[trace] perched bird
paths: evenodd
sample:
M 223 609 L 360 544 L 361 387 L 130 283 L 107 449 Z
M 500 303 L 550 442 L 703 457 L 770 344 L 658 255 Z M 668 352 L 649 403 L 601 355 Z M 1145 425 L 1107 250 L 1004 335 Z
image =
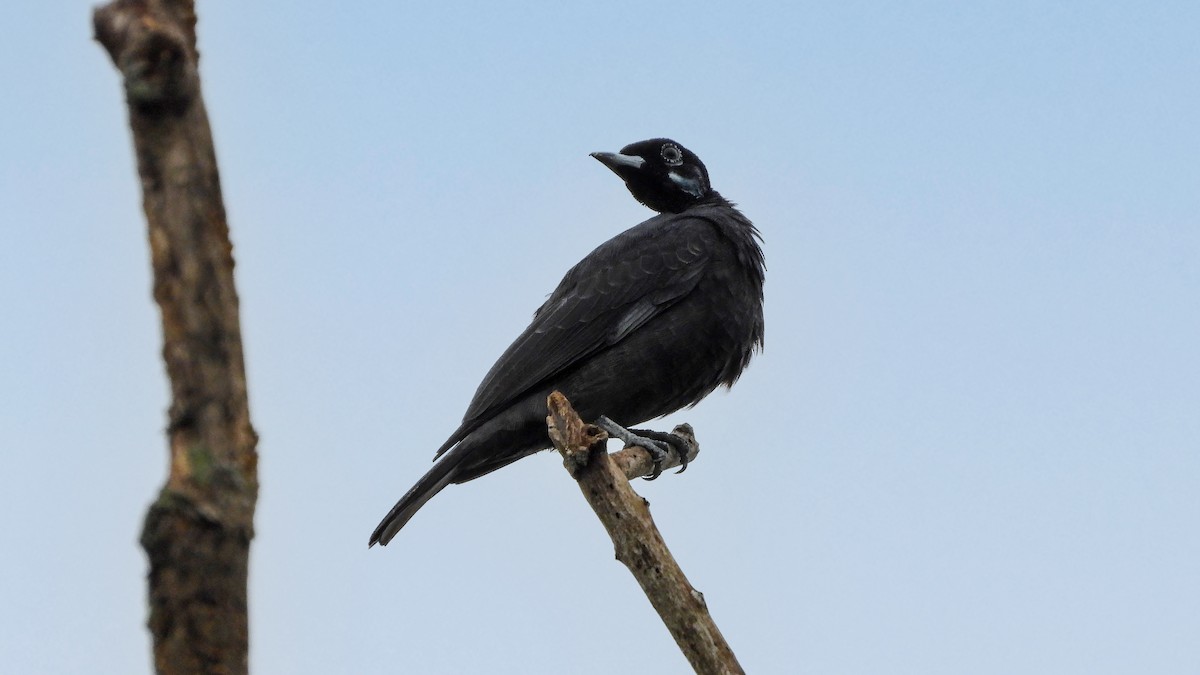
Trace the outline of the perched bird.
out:
M 595 153 L 591 155 L 618 175 L 637 201 L 660 213 L 602 244 L 570 269 L 521 335 L 503 353 L 479 386 L 460 425 L 435 454 L 435 465 L 400 500 L 371 535 L 370 542 L 386 545 L 423 504 L 449 484 L 470 481 L 551 445 L 546 428 L 547 396 L 556 389 L 565 393 L 584 420 L 599 420 L 610 433 L 626 440 L 646 440 L 623 429 L 695 404 L 720 385 L 733 386 L 764 339 L 763 290 L 765 268 L 758 230 L 732 204 L 711 188 L 706 168 L 696 155 L 674 141 L 661 138 L 632 143 L 617 153 Z M 649 446 L 658 460 L 666 453 Z

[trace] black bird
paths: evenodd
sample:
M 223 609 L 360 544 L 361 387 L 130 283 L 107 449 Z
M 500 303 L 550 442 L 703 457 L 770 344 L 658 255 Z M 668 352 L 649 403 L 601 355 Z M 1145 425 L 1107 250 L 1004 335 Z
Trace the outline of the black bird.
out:
M 748 219 L 710 186 L 708 171 L 696 155 L 674 141 L 660 138 L 634 143 L 617 152 L 591 154 L 624 180 L 633 197 L 659 214 L 604 243 L 569 270 L 527 328 L 502 355 L 479 386 L 459 427 L 436 452 L 434 466 L 404 495 L 371 535 L 370 545 L 387 543 L 429 499 L 449 484 L 467 482 L 552 445 L 546 432 L 547 397 L 555 389 L 563 391 L 586 421 L 602 417 L 626 428 L 695 404 L 720 385 L 732 386 L 764 341 L 763 290 L 765 268 L 758 231 Z M 629 441 L 623 430 L 609 423 L 610 432 Z

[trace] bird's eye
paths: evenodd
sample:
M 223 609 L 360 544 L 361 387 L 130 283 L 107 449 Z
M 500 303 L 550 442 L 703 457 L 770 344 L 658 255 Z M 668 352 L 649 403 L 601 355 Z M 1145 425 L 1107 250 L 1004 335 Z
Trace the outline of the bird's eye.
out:
M 661 156 L 665 163 L 670 166 L 677 166 L 683 164 L 683 155 L 681 149 L 677 146 L 673 144 L 665 144 L 661 150 Z

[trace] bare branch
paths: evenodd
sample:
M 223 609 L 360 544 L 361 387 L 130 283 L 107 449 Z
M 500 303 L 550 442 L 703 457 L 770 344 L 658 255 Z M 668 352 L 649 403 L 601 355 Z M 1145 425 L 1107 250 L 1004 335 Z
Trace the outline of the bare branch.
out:
M 596 426 L 583 423 L 565 397 L 557 390 L 548 399 L 548 429 L 551 440 L 564 458 L 564 464 L 579 484 L 584 495 L 612 538 L 617 558 L 629 568 L 697 674 L 735 674 L 744 672 L 709 614 L 702 594 L 689 583 L 667 548 L 651 517 L 647 502 L 633 491 L 622 471 L 605 451 L 606 434 Z M 649 472 L 649 453 L 639 448 L 628 448 L 622 451 L 630 461 L 621 460 L 636 476 Z M 693 435 L 690 442 L 692 458 L 698 449 Z
M 163 356 L 172 391 L 168 429 L 171 473 L 147 515 L 141 541 L 149 557 L 149 627 L 154 639 L 154 660 L 158 673 L 247 673 L 248 636 L 246 580 L 257 490 L 257 438 L 249 416 L 232 252 L 209 124 L 200 93 L 194 5 L 190 0 L 117 0 L 94 11 L 94 33 L 122 74 L 147 219 L 154 280 L 154 295 L 162 314 Z

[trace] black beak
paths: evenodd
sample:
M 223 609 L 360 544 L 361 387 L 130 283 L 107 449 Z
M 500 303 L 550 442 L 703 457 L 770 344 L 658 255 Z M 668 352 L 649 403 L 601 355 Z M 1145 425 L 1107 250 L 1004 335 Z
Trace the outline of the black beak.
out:
M 599 161 L 611 170 L 621 176 L 623 176 L 628 172 L 637 171 L 645 164 L 645 160 L 641 157 L 634 155 L 626 155 L 618 153 L 600 152 L 595 152 L 590 155 Z

